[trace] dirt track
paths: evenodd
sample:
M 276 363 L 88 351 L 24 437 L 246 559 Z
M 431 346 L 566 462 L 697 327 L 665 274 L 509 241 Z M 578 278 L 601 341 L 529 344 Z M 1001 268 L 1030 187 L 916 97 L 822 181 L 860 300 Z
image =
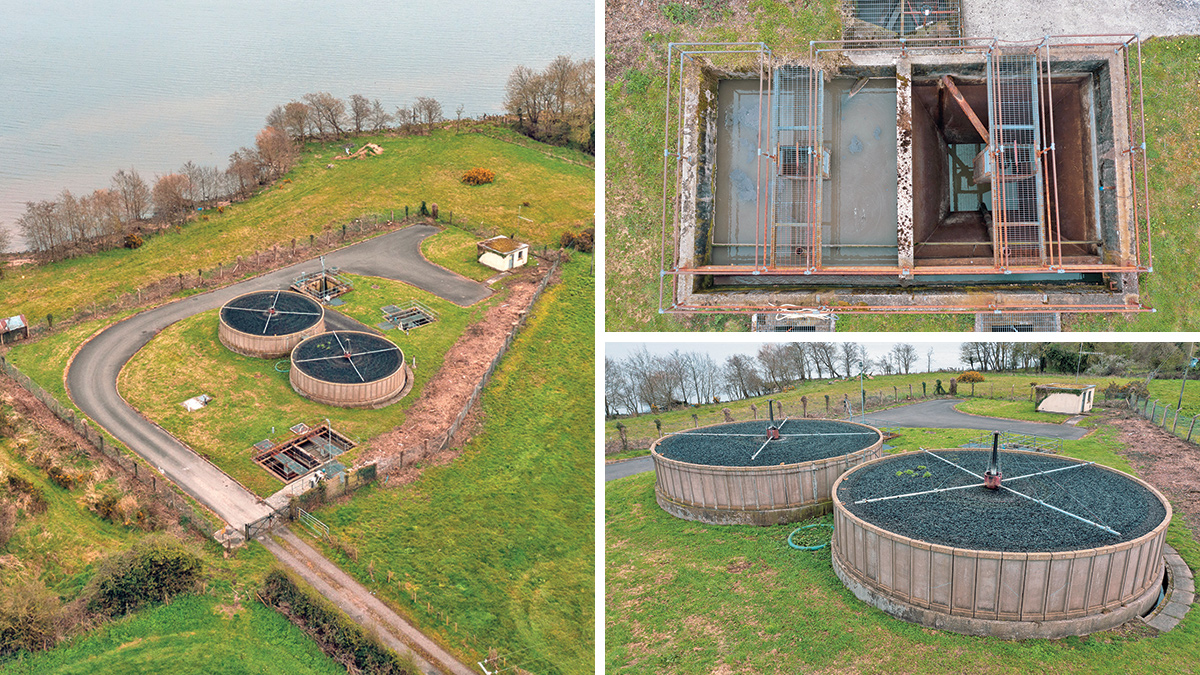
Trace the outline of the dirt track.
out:
M 1128 458 L 1141 477 L 1164 493 L 1171 501 L 1173 509 L 1183 517 L 1193 532 L 1193 537 L 1200 541 L 1200 448 L 1184 441 L 1144 419 L 1126 412 L 1113 413 L 1110 423 L 1122 432 L 1120 439 L 1125 448 L 1121 453 Z

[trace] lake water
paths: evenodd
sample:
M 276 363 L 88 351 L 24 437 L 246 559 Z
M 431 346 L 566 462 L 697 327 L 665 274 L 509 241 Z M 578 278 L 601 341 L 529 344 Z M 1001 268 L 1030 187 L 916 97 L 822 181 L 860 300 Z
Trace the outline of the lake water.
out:
M 224 168 L 236 147 L 250 146 L 272 107 L 310 92 L 327 91 L 341 98 L 357 93 L 381 101 L 389 113 L 423 95 L 438 98 L 448 118 L 461 103 L 467 116 L 501 112 L 506 78 L 517 64 L 540 69 L 561 53 L 578 60 L 595 54 L 595 0 L 532 0 L 424 2 L 364 0 L 357 3 L 263 0 L 248 3 L 216 0 L 86 2 L 66 0 L 0 1 L 0 223 L 10 228 L 29 200 L 51 198 L 65 187 L 80 195 L 107 186 L 116 169 L 134 166 L 148 181 L 189 161 Z

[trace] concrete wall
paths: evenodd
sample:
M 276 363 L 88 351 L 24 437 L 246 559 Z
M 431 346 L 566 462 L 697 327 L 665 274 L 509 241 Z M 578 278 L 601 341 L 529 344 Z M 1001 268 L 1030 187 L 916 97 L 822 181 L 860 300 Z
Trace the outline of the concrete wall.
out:
M 849 468 L 881 456 L 882 435 L 872 445 L 860 451 L 827 459 L 780 466 L 738 467 L 699 465 L 666 458 L 657 452 L 658 441 L 650 448 L 656 474 L 656 495 L 660 506 L 677 517 L 719 524 L 747 524 L 768 525 L 788 522 L 828 512 L 832 486 L 839 476 Z
M 1036 411 L 1067 414 L 1078 414 L 1091 410 L 1094 397 L 1094 389 L 1078 393 L 1070 392 L 1058 392 L 1050 393 L 1038 403 Z
M 334 383 L 317 379 L 300 370 L 293 361 L 289 374 L 289 380 L 293 390 L 305 397 L 320 403 L 341 407 L 374 407 L 396 397 L 404 389 L 407 379 L 402 353 L 400 366 L 395 372 L 381 379 L 364 383 Z
M 954 617 L 987 622 L 1081 622 L 1056 626 L 1059 634 L 1081 634 L 1102 629 L 1095 615 L 1121 616 L 1121 609 L 1142 600 L 1161 582 L 1163 571 L 1162 553 L 1171 513 L 1170 503 L 1150 485 L 1122 473 L 1152 491 L 1164 504 L 1167 516 L 1154 530 L 1136 539 L 1116 545 L 1076 551 L 1019 553 L 960 549 L 932 544 L 886 531 L 851 514 L 837 497 L 838 480 L 832 491 L 835 525 L 832 547 L 834 563 L 847 586 L 857 587 L 856 594 L 875 597 L 873 604 L 902 618 L 956 630 L 972 624 L 937 617 Z M 1006 637 L 1038 637 L 1037 626 L 1028 626 Z M 1072 626 L 1087 629 L 1076 632 Z
M 520 248 L 506 255 L 500 255 L 487 250 L 479 257 L 478 261 L 483 264 L 495 270 L 504 271 L 525 265 L 527 261 L 527 248 Z
M 268 336 L 244 333 L 229 326 L 223 321 L 219 321 L 218 338 L 228 349 L 242 355 L 259 358 L 280 358 L 288 356 L 297 344 L 309 337 L 325 332 L 323 309 L 322 316 L 314 325 L 303 331 L 286 335 Z

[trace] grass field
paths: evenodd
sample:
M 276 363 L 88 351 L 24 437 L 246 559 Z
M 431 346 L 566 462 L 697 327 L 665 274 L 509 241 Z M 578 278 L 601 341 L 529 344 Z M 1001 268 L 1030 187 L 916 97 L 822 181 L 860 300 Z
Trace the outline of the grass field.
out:
M 606 329 L 611 331 L 648 330 L 749 330 L 748 318 L 736 315 L 687 316 L 658 314 L 663 152 L 662 145 L 667 43 L 676 42 L 764 41 L 778 55 L 807 54 L 809 40 L 836 38 L 841 32 L 834 0 L 795 4 L 772 0 L 757 0 L 736 15 L 707 2 L 696 6 L 658 0 L 652 16 L 668 28 L 648 27 L 614 47 L 610 30 L 605 91 L 607 165 L 606 170 Z M 1200 54 L 1200 37 L 1153 39 L 1143 45 L 1148 154 L 1151 162 L 1150 184 L 1153 209 L 1154 273 L 1141 276 L 1140 299 L 1158 312 L 1133 315 L 1074 315 L 1065 322 L 1069 329 L 1096 331 L 1119 330 L 1154 331 L 1193 329 L 1200 325 L 1200 281 L 1194 273 L 1194 252 L 1200 249 L 1200 233 L 1194 225 L 1200 215 L 1200 187 L 1194 177 L 1200 172 L 1200 84 L 1194 74 Z M 839 331 L 971 331 L 973 315 L 839 316 Z
M 832 573 L 829 549 L 803 553 L 789 548 L 785 540 L 794 527 L 715 526 L 675 519 L 657 507 L 653 494 L 653 472 L 606 483 L 606 673 L 806 672 L 868 673 L 1128 673 L 1133 672 L 1192 673 L 1200 656 L 1200 617 L 1193 611 L 1175 630 L 1151 639 L 1139 631 L 1112 631 L 1081 638 L 1012 641 L 955 635 L 899 621 L 857 600 Z M 1118 433 L 1105 425 L 1084 440 L 1063 442 L 1065 453 L 1131 472 L 1128 462 L 1118 454 Z M 892 441 L 902 449 L 953 447 L 976 432 L 915 429 Z M 1178 549 L 1193 570 L 1200 566 L 1200 546 L 1178 516 L 1168 530 L 1168 543 Z
M 0 673 L 7 675 L 66 675 L 135 673 L 161 673 L 165 675 L 190 675 L 258 673 L 262 674 L 333 675 L 346 672 L 345 668 L 324 655 L 316 643 L 281 615 L 251 599 L 235 609 L 212 597 L 186 596 L 166 605 L 139 612 L 57 648 L 0 666 Z
M 217 339 L 218 310 L 209 310 L 166 328 L 133 357 L 121 372 L 118 382 L 120 393 L 134 407 L 220 467 L 256 494 L 265 497 L 284 487 L 284 483 L 253 462 L 251 445 L 265 438 L 287 436 L 287 428 L 301 421 L 312 425 L 329 417 L 337 430 L 363 441 L 403 423 L 405 409 L 419 398 L 424 387 L 439 368 L 443 358 L 469 324 L 479 321 L 486 310 L 505 296 L 503 291 L 472 307 L 463 308 L 407 284 L 376 278 L 347 275 L 355 287 L 338 310 L 372 327 L 382 319 L 381 306 L 417 300 L 439 314 L 436 323 L 413 330 L 407 335 L 394 329 L 383 334 L 402 349 L 409 363 L 415 355 L 418 363 L 412 391 L 398 403 L 379 410 L 338 408 L 315 403 L 293 392 L 286 372 L 280 372 L 274 367 L 287 359 L 269 360 L 241 356 L 225 348 Z M 182 401 L 204 392 L 216 399 L 202 410 L 187 412 L 181 405 Z M 358 450 L 352 450 L 344 459 L 351 460 Z
M 138 250 L 119 249 L 35 268 L 22 268 L 9 275 L 0 286 L 0 302 L 11 314 L 24 313 L 35 323 L 51 313 L 60 318 L 96 301 L 102 302 L 155 281 L 233 261 L 236 257 L 311 234 L 366 214 L 384 214 L 410 206 L 416 209 L 422 200 L 438 204 L 444 218 L 452 211 L 457 222 L 518 232 L 526 241 L 555 244 L 564 229 L 579 229 L 591 223 L 594 210 L 594 168 L 563 160 L 541 150 L 541 144 L 527 147 L 475 134 L 439 130 L 428 136 L 363 138 L 355 142 L 374 142 L 385 148 L 384 154 L 365 160 L 336 161 L 334 170 L 324 168 L 335 154 L 341 153 L 340 144 L 310 144 L 298 165 L 281 182 L 257 197 L 184 226 L 180 232 L 151 238 Z M 462 173 L 475 166 L 495 170 L 496 182 L 481 186 L 466 186 L 460 180 Z M 529 221 L 517 220 L 517 208 L 528 202 L 521 212 Z
M 985 399 L 969 399 L 957 404 L 956 409 L 960 412 L 982 416 L 1058 424 L 1072 417 L 1071 415 L 1041 412 L 1035 410 L 1031 401 L 1026 400 L 1018 401 L 1012 401 Z
M 451 465 L 427 468 L 419 482 L 399 488 L 366 488 L 345 504 L 324 507 L 316 513 L 338 537 L 358 549 L 357 561 L 322 543 L 325 554 L 471 663 L 495 646 L 503 654 L 520 653 L 513 662 L 537 673 L 592 673 L 594 660 L 593 613 L 594 484 L 592 426 L 594 342 L 594 279 L 589 272 L 590 256 L 577 255 L 564 266 L 562 283 L 549 287 L 532 312 L 529 321 L 484 391 L 482 428 Z M 447 612 L 451 626 L 428 612 L 426 602 L 437 612 Z M 415 591 L 419 607 L 411 601 Z
M 801 383 L 791 391 L 732 402 L 705 405 L 653 415 L 607 420 L 605 424 L 606 442 L 620 438 L 616 426 L 618 421 L 626 426 L 628 440 L 652 438 L 656 435 L 654 418 L 662 421 L 664 431 L 675 431 L 693 426 L 691 415 L 696 414 L 701 425 L 723 422 L 722 408 L 728 407 L 737 421 L 753 419 L 750 404 L 757 404 L 761 416 L 765 414 L 767 398 L 781 401 L 787 411 L 800 410 L 800 397 L 808 396 L 810 414 L 825 413 L 825 395 L 829 395 L 833 417 L 844 416 L 838 404 L 847 394 L 857 412 L 860 392 L 858 378 L 842 380 L 824 380 Z M 1065 416 L 1036 412 L 1028 396 L 1033 383 L 1072 383 L 1073 375 L 1057 373 L 987 373 L 985 382 L 974 385 L 978 399 L 959 403 L 958 410 L 971 414 L 1046 422 L 1062 422 Z M 941 379 L 944 388 L 959 372 L 937 372 L 905 375 L 879 376 L 865 382 L 869 409 L 875 406 L 878 396 L 882 391 L 889 406 L 896 394 L 904 404 L 911 386 L 914 398 L 920 398 L 923 381 L 930 396 L 935 390 L 935 381 Z M 1152 380 L 1149 385 L 1150 396 L 1173 407 L 1179 399 L 1181 380 Z M 1112 382 L 1146 381 L 1144 376 L 1122 377 L 1101 377 L 1080 375 L 1079 383 L 1097 384 L 1096 402 L 1103 402 L 1102 389 Z M 1200 414 L 1200 383 L 1189 379 L 1183 400 L 1184 415 Z M 970 398 L 971 385 L 960 385 L 958 391 L 960 398 Z M 991 398 L 1015 400 L 1009 401 L 986 401 Z
M 0 439 L 0 469 L 5 481 L 10 474 L 30 481 L 46 498 L 48 509 L 42 514 L 25 514 L 19 518 L 12 538 L 0 550 L 0 554 L 14 556 L 18 564 L 0 564 L 0 587 L 20 576 L 31 575 L 39 579 L 49 588 L 64 597 L 74 597 L 92 575 L 94 563 L 142 537 L 141 531 L 105 521 L 89 510 L 83 502 L 83 489 L 68 491 L 57 486 L 48 479 L 46 472 L 32 465 L 13 452 L 14 439 Z

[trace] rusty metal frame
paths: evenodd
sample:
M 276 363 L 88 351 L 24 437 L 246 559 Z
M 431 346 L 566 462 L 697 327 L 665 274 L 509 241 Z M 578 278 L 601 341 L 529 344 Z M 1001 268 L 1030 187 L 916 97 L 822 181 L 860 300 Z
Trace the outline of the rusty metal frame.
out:
M 1153 271 L 1140 38 L 1134 34 L 1051 36 L 1036 42 L 1011 42 L 990 38 L 901 38 L 870 41 L 836 40 L 810 42 L 808 66 L 818 69 L 823 57 L 868 52 L 896 52 L 903 57 L 915 52 L 974 53 L 985 55 L 1008 45 L 1030 50 L 1036 59 L 1036 96 L 1041 99 L 1044 86 L 1046 112 L 1040 116 L 1041 136 L 1036 158 L 1043 166 L 1039 209 L 1043 216 L 1042 263 L 1037 265 L 969 264 L 915 265 L 911 268 L 888 265 L 826 267 L 819 262 L 806 267 L 775 267 L 763 246 L 770 247 L 771 205 L 762 203 L 761 160 L 757 185 L 755 260 L 753 265 L 680 265 L 680 214 L 682 194 L 682 163 L 689 160 L 681 156 L 685 61 L 709 54 L 758 54 L 760 75 L 759 156 L 768 158 L 771 176 L 783 170 L 781 158 L 763 149 L 763 110 L 765 106 L 769 129 L 772 104 L 763 105 L 762 97 L 773 98 L 773 54 L 766 43 L 673 43 L 669 44 L 664 145 L 663 197 L 659 297 L 659 313 L 748 313 L 779 310 L 780 306 L 746 305 L 713 306 L 680 304 L 678 277 L 695 275 L 792 277 L 813 275 L 854 277 L 877 276 L 915 277 L 937 275 L 978 274 L 1079 273 L 1136 274 Z M 1131 146 L 1120 151 L 1130 157 L 1132 218 L 1130 240 L 1133 249 L 1118 263 L 1096 263 L 1093 256 L 1063 257 L 1060 231 L 1051 90 L 1053 49 L 1072 47 L 1110 47 L 1123 59 L 1127 98 L 1126 113 Z M 1147 306 L 1115 304 L 1036 306 L 1002 305 L 916 306 L 786 307 L 850 313 L 921 313 L 934 312 L 971 313 L 986 309 L 1029 312 L 1152 312 Z M 669 214 L 674 214 L 672 258 L 668 267 L 667 227 Z M 668 193 L 672 156 L 675 163 L 675 194 Z M 674 153 L 671 146 L 672 122 L 676 126 Z M 760 229 L 767 241 L 757 239 Z M 666 288 L 671 283 L 669 305 Z M 1140 135 L 1140 144 L 1131 141 Z

